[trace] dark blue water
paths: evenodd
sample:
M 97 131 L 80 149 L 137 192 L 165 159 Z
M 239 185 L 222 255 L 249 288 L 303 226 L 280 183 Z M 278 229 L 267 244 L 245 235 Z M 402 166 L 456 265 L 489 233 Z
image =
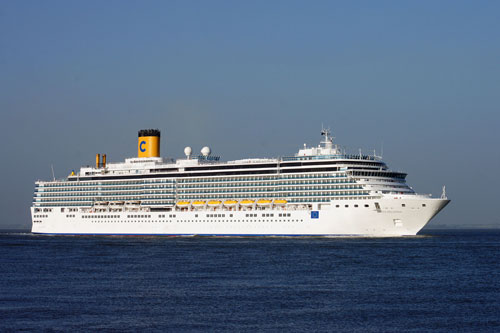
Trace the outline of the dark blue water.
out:
M 93 331 L 98 330 L 123 331 L 296 331 L 379 331 L 390 332 L 413 331 L 500 331 L 500 230 L 481 231 L 451 230 L 447 231 L 426 231 L 424 236 L 404 238 L 204 238 L 126 237 L 91 237 L 39 236 L 28 234 L 0 234 L 0 331 L 21 330 Z

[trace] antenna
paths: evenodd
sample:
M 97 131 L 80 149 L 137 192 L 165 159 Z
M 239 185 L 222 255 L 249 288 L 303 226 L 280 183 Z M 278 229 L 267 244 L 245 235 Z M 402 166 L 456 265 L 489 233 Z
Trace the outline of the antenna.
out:
M 384 143 L 382 140 L 381 147 L 381 156 L 379 157 L 383 158 L 383 154 L 384 150 L 383 152 L 384 145 Z
M 55 177 L 53 165 L 51 163 L 51 167 L 52 173 L 53 181 L 55 181 Z
M 324 144 L 324 148 L 330 151 L 331 152 L 334 147 L 333 144 L 333 138 L 331 137 L 331 133 L 330 128 L 325 128 L 322 123 L 322 126 L 321 135 L 324 136 L 324 141 L 321 141 L 319 146 L 317 147 L 321 147 L 321 144 Z

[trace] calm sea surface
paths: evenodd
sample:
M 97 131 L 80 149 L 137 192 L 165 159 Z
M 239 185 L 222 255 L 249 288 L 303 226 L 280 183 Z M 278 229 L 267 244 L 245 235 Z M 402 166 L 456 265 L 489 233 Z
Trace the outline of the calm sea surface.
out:
M 381 331 L 385 332 L 464 331 L 500 331 L 500 230 L 427 230 L 422 236 L 403 238 L 256 238 L 92 237 L 43 236 L 26 233 L 0 233 L 0 331 L 18 330 L 95 331 L 285 331 Z

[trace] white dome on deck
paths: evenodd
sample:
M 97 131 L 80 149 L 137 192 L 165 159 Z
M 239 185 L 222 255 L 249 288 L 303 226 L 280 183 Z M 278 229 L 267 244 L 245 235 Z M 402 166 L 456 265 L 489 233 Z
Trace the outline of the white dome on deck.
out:
M 209 156 L 211 152 L 211 149 L 207 146 L 203 147 L 201 150 L 201 154 L 206 157 L 207 156 Z
M 187 158 L 189 158 L 191 156 L 192 152 L 192 148 L 188 146 L 189 147 L 185 147 L 184 152 Z

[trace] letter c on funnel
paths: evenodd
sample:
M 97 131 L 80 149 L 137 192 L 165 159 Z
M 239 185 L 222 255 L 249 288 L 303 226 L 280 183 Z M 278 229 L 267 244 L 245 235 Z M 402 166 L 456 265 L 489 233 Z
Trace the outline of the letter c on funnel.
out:
M 141 152 L 145 152 L 146 150 L 146 148 L 142 148 L 144 147 L 142 146 L 146 144 L 146 141 L 141 141 L 139 147 L 139 148 Z

